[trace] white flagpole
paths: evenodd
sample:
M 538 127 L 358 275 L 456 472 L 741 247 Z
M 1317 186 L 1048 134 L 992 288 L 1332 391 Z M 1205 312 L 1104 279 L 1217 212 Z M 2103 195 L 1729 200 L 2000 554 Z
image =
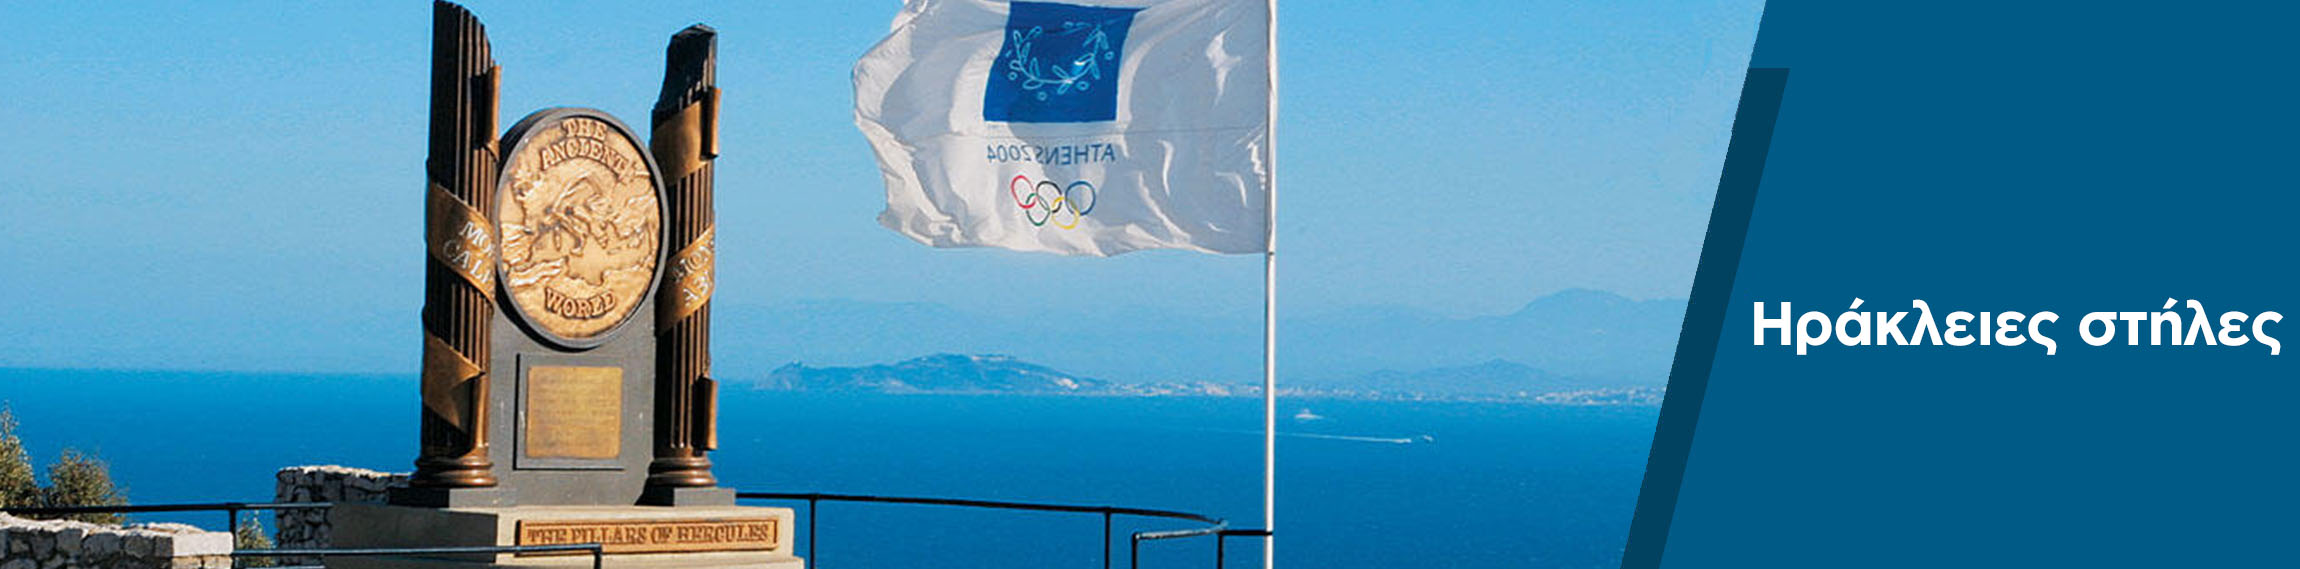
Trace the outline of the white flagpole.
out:
M 1264 504 L 1263 529 L 1271 533 L 1265 536 L 1264 569 L 1274 569 L 1275 492 L 1276 398 L 1276 368 L 1277 322 L 1276 299 L 1277 269 L 1276 261 L 1277 175 L 1275 146 L 1278 105 L 1277 0 L 1268 0 L 1268 45 L 1269 93 L 1267 127 L 1270 176 L 1266 210 L 1267 248 L 1265 256 L 1265 353 L 1263 386 L 1264 398 Z
M 1275 451 L 1276 407 L 1275 397 L 1276 385 L 1276 255 L 1272 239 L 1273 249 L 1265 254 L 1265 348 L 1263 388 L 1264 434 L 1263 529 L 1274 532 Z M 1274 567 L 1274 535 L 1265 536 L 1264 568 Z

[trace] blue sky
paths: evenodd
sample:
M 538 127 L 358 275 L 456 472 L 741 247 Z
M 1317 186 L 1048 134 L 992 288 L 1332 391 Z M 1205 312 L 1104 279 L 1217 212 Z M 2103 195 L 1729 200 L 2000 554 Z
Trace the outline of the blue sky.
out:
M 0 27 L 0 287 L 0 365 L 271 368 L 245 358 L 206 358 L 186 347 L 275 338 L 389 337 L 413 347 L 423 259 L 420 243 L 430 7 L 425 3 L 123 3 L 10 3 Z M 1281 7 L 1280 222 L 1282 310 L 1309 314 L 1378 304 L 1459 316 L 1503 313 L 1565 288 L 1596 288 L 1641 299 L 1686 295 L 1762 2 L 1752 0 L 1628 2 L 1431 2 L 1289 1 Z M 884 195 L 870 151 L 852 124 L 850 66 L 886 29 L 897 3 L 843 0 L 769 3 L 468 3 L 488 26 L 504 76 L 503 125 L 544 106 L 589 106 L 642 121 L 660 83 L 663 42 L 680 27 L 700 21 L 720 28 L 725 121 L 719 175 L 721 303 L 767 305 L 809 299 L 936 303 L 971 311 L 1103 312 L 1141 310 L 1239 316 L 1260 311 L 1260 258 L 1155 251 L 1102 259 L 922 247 L 875 225 Z

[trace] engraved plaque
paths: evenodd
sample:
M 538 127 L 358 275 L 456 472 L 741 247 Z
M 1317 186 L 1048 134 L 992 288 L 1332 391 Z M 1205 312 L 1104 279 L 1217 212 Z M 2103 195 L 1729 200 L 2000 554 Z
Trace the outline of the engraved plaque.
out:
M 614 459 L 620 455 L 623 390 L 622 369 L 618 367 L 537 366 L 528 369 L 524 394 L 524 456 L 532 458 L 594 459 Z
M 778 520 L 774 518 L 723 518 L 698 520 L 524 520 L 517 524 L 517 545 L 549 545 L 599 543 L 607 553 L 697 552 L 722 551 L 766 551 L 780 548 Z
M 560 344 L 581 348 L 597 344 L 632 316 L 654 285 L 662 247 L 663 216 L 658 183 L 648 156 L 629 131 L 602 112 L 560 108 L 534 114 L 513 128 L 497 194 L 497 222 L 501 245 L 500 279 L 512 305 L 527 324 Z

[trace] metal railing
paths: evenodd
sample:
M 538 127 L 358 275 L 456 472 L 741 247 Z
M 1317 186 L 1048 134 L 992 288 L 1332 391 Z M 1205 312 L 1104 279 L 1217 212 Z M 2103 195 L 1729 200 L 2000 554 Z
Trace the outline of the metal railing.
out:
M 592 569 L 603 569 L 604 555 L 604 545 L 597 543 L 542 545 L 409 547 L 391 548 L 268 549 L 246 550 L 236 550 L 231 555 L 235 560 L 245 558 L 362 556 L 398 556 L 460 554 L 484 554 L 566 552 L 587 552 L 592 556 Z M 269 569 L 325 569 L 324 566 L 303 565 L 275 567 Z
M 331 507 L 333 503 L 321 502 L 217 502 L 212 503 L 163 504 L 155 505 L 89 505 L 5 508 L 0 511 L 19 516 L 55 516 L 115 513 L 123 514 L 210 511 L 227 511 L 227 531 L 237 531 L 241 511 L 253 511 L 311 509 L 325 509 Z
M 902 497 L 850 494 L 746 492 L 737 494 L 737 499 L 800 501 L 807 502 L 806 544 L 809 567 L 820 567 L 821 554 L 816 549 L 816 524 L 820 502 L 874 503 L 1090 514 L 1100 515 L 1103 523 L 1103 568 L 1111 569 L 1114 520 L 1119 516 L 1181 520 L 1206 524 L 1197 528 L 1133 532 L 1129 538 L 1129 569 L 1138 569 L 1142 542 L 1215 536 L 1214 567 L 1224 568 L 1229 537 L 1269 537 L 1273 533 L 1262 529 L 1231 529 L 1224 519 L 1190 512 L 1114 506 L 1096 506 L 946 498 Z M 594 569 L 602 568 L 605 551 L 599 543 L 559 545 L 313 549 L 262 549 L 233 551 L 232 558 L 252 558 L 515 553 L 586 551 L 592 553 Z M 25 507 L 0 509 L 7 514 L 27 516 L 54 516 L 113 513 L 124 514 L 211 511 L 227 512 L 227 530 L 236 533 L 241 511 L 324 509 L 334 506 L 328 502 L 217 502 L 176 504 Z M 296 566 L 279 569 L 303 569 L 316 566 Z
M 1128 516 L 1183 520 L 1207 524 L 1204 528 L 1133 532 L 1130 536 L 1128 569 L 1138 569 L 1142 542 L 1215 535 L 1215 568 L 1224 568 L 1227 539 L 1231 537 L 1268 537 L 1272 532 L 1259 529 L 1231 529 L 1225 520 L 1201 514 L 1180 511 L 1111 506 L 1070 505 L 986 500 L 817 493 L 742 492 L 737 494 L 737 499 L 760 500 L 805 501 L 807 505 L 807 556 L 810 567 L 820 567 L 822 556 L 816 548 L 816 524 L 820 502 L 877 503 L 1071 513 L 1100 514 L 1103 524 L 1103 568 L 1111 569 L 1114 517 Z
M 1216 542 L 1216 569 L 1223 569 L 1226 556 L 1226 543 L 1230 537 L 1259 537 L 1266 538 L 1275 535 L 1268 529 L 1226 529 L 1218 532 Z

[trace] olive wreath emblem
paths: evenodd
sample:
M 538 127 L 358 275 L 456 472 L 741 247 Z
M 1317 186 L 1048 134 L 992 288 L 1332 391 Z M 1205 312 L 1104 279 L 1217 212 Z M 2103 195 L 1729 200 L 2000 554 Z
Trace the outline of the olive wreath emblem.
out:
M 1082 92 L 1091 89 L 1094 82 L 1101 80 L 1100 64 L 1106 61 L 1115 61 L 1117 54 L 1100 24 L 1084 22 L 1063 22 L 1060 29 L 1050 33 L 1042 26 L 1034 26 L 1028 30 L 1012 30 L 1006 77 L 1010 80 L 1019 80 L 1021 89 L 1034 92 L 1038 101 L 1049 100 L 1049 90 L 1055 96 L 1065 95 L 1074 90 Z M 1067 61 L 1050 62 L 1033 51 L 1040 40 L 1052 41 L 1082 36 L 1079 45 L 1085 52 Z

